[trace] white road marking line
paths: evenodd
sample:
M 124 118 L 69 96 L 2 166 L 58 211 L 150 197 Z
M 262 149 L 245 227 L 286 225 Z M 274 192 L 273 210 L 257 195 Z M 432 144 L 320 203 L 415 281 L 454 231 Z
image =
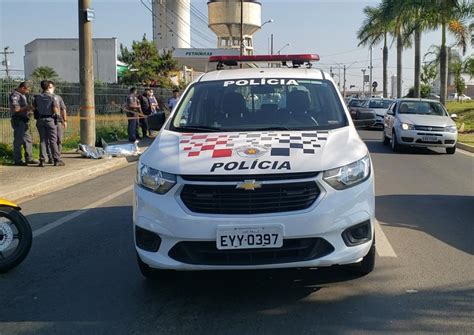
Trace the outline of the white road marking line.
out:
M 381 226 L 378 221 L 376 221 L 375 228 L 376 250 L 379 257 L 397 257 L 397 256 L 388 239 L 384 233 Z
M 44 226 L 38 229 L 33 232 L 33 237 L 37 237 L 45 233 L 62 225 L 67 222 L 72 220 L 86 213 L 92 209 L 96 208 L 112 200 L 133 189 L 133 184 L 122 189 L 99 200 L 63 217 Z

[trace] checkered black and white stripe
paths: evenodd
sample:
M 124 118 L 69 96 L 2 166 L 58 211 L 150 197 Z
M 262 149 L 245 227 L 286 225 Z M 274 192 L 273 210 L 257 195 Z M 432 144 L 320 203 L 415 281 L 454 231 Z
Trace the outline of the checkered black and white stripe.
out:
M 187 152 L 188 157 L 196 157 L 205 155 L 214 158 L 232 157 L 234 153 L 234 149 L 244 146 L 261 146 L 266 147 L 269 151 L 271 156 L 290 156 L 291 152 L 300 151 L 304 154 L 315 154 L 317 148 L 321 147 L 323 141 L 327 140 L 328 131 L 300 132 L 283 133 L 275 132 L 249 133 L 244 132 L 240 133 L 218 134 L 182 134 L 180 142 L 180 152 Z

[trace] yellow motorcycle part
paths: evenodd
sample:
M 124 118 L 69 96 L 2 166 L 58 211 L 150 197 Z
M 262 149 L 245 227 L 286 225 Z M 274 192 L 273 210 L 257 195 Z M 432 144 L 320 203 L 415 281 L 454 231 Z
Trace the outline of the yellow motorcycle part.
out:
M 11 202 L 4 199 L 0 198 L 0 206 L 4 206 L 13 208 L 18 209 L 20 209 L 20 207 L 14 203 Z

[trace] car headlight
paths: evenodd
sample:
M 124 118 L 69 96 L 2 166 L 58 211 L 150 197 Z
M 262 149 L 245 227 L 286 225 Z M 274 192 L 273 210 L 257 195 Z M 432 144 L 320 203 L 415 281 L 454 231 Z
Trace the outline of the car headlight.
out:
M 446 132 L 455 133 L 457 132 L 457 127 L 455 126 L 446 126 L 445 129 Z
M 401 123 L 401 128 L 404 130 L 413 130 L 415 129 L 414 125 L 407 123 Z
M 176 176 L 172 174 L 166 173 L 152 168 L 144 164 L 139 164 L 137 175 L 137 184 L 146 189 L 153 192 L 160 194 L 164 194 L 168 192 L 176 183 Z
M 368 155 L 362 159 L 347 165 L 335 169 L 329 170 L 324 172 L 323 179 L 332 187 L 337 190 L 342 190 L 347 188 L 352 187 L 363 182 L 369 178 L 371 172 L 371 168 L 370 159 Z

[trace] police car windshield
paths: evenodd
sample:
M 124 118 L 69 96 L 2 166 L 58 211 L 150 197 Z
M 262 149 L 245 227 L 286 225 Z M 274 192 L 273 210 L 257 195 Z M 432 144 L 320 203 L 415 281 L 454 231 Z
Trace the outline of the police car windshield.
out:
M 282 129 L 289 130 L 325 130 L 343 127 L 348 125 L 344 110 L 332 83 L 325 80 L 309 80 L 273 78 L 227 80 L 195 83 L 182 98 L 170 126 L 171 130 L 181 132 L 194 131 L 198 128 L 212 128 L 213 130 L 226 131 L 276 130 Z

